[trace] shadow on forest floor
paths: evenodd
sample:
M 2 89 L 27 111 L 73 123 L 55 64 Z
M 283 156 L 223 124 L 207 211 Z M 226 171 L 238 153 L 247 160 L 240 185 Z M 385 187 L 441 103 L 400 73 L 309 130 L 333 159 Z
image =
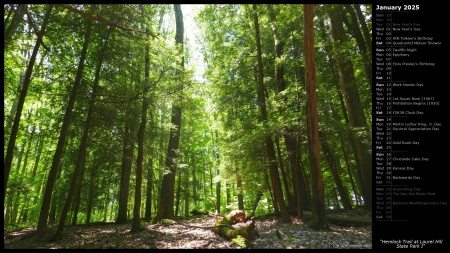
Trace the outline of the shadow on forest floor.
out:
M 64 227 L 63 239 L 57 242 L 50 241 L 57 227 L 52 227 L 38 235 L 35 228 L 25 228 L 17 230 L 4 230 L 4 249 L 67 249 L 71 248 L 96 249 L 193 249 L 199 248 L 206 249 L 239 249 L 239 246 L 215 234 L 212 230 L 214 223 L 222 218 L 221 216 L 212 216 L 205 215 L 197 218 L 193 217 L 182 219 L 178 219 L 176 224 L 165 225 L 157 224 L 153 225 L 143 222 L 144 230 L 134 234 L 130 232 L 131 224 L 95 223 Z M 276 249 L 291 248 L 295 249 L 314 248 L 372 248 L 372 226 L 338 226 L 331 223 L 328 231 L 316 231 L 309 229 L 305 223 L 292 216 L 292 224 L 281 224 L 275 216 L 267 216 L 255 217 L 256 230 L 259 236 L 252 243 L 252 248 L 263 249 Z M 349 211 L 336 210 L 328 211 L 328 215 L 343 215 L 351 217 L 372 217 L 370 212 L 359 210 Z M 279 234 L 283 235 L 282 239 Z

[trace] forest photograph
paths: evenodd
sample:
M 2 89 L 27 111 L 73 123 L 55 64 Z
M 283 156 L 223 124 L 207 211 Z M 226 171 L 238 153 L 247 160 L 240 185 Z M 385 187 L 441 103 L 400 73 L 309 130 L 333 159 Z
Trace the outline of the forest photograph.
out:
M 4 249 L 301 249 L 372 248 L 372 5 L 368 4 L 4 4 Z

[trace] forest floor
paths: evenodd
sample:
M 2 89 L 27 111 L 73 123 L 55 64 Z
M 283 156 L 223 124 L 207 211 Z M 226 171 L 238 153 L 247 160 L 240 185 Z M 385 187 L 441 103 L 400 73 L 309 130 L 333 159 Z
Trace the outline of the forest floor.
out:
M 219 236 L 212 231 L 215 222 L 221 220 L 222 216 L 212 215 L 203 215 L 203 216 L 181 219 L 177 219 L 175 224 L 166 225 L 158 224 L 151 225 L 145 222 L 141 222 L 145 230 L 137 233 L 130 233 L 131 223 L 119 225 L 112 223 L 93 223 L 84 225 L 66 226 L 63 232 L 63 239 L 57 242 L 49 241 L 57 227 L 48 228 L 47 232 L 38 236 L 34 227 L 17 230 L 4 231 L 4 249 L 115 249 L 241 249 L 238 245 Z M 253 239 L 251 248 L 262 249 L 281 249 L 285 248 L 300 249 L 343 248 L 355 248 L 372 249 L 372 225 L 360 227 L 354 226 L 339 226 L 329 223 L 329 230 L 323 231 L 315 231 L 310 229 L 305 222 L 300 221 L 295 217 L 291 217 L 292 224 L 281 224 L 275 216 L 267 216 L 261 217 L 255 217 L 256 232 L 257 236 Z M 371 211 L 355 210 L 357 211 L 346 211 L 345 215 L 357 216 L 371 219 Z M 283 241 L 278 235 L 282 234 Z M 345 211 L 339 211 L 340 215 Z

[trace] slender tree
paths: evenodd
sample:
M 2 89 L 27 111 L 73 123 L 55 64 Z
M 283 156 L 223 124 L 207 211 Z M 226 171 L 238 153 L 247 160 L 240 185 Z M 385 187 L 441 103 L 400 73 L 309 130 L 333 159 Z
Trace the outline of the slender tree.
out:
M 238 208 L 239 210 L 243 210 L 244 208 L 244 203 L 242 189 L 242 177 L 240 173 L 241 173 L 239 169 L 237 167 L 236 172 L 237 187 L 238 193 Z
M 361 10 L 361 5 L 359 4 L 352 4 L 352 5 L 354 8 L 363 33 L 366 44 L 369 51 L 370 54 L 372 51 L 372 37 L 369 31 L 364 15 Z
M 18 4 L 16 9 L 13 4 L 9 4 L 9 11 L 4 22 L 4 49 L 6 49 L 9 44 L 12 40 L 12 38 L 14 34 L 18 29 L 20 25 L 27 10 L 27 8 L 25 4 Z
M 9 176 L 11 169 L 14 149 L 19 128 L 20 122 L 21 117 L 24 104 L 27 94 L 29 85 L 31 81 L 31 77 L 38 52 L 42 42 L 42 39 L 49 21 L 53 7 L 52 5 L 49 5 L 47 9 L 45 17 L 43 23 L 41 27 L 41 31 L 37 33 L 37 39 L 26 71 L 25 76 L 20 94 L 16 112 L 15 115 L 13 125 L 11 131 L 6 154 L 4 164 L 4 190 L 3 203 L 5 198 L 8 182 Z
M 213 159 L 217 160 L 216 161 L 216 175 L 217 177 L 220 176 L 220 172 L 219 168 L 220 164 L 220 156 L 217 149 L 218 143 L 217 145 L 218 139 L 218 133 L 219 132 L 215 131 L 215 141 L 213 141 Z M 221 182 L 219 179 L 216 183 L 216 214 L 220 214 L 221 204 Z M 213 139 L 214 139 L 214 135 L 212 134 L 213 135 Z
M 339 193 L 344 209 L 348 210 L 352 209 L 350 198 L 349 199 L 348 193 L 342 182 L 341 178 L 339 174 L 339 170 L 341 169 L 340 162 L 336 159 L 334 154 L 328 143 L 327 135 L 326 135 L 324 130 L 321 130 L 320 132 L 322 139 L 320 142 L 321 148 L 322 146 L 322 151 L 328 164 L 336 185 L 336 187 Z
M 367 80 L 372 88 L 372 60 L 371 53 L 368 49 L 360 29 L 358 21 L 357 16 L 353 7 L 348 4 L 344 5 L 346 12 L 350 14 L 350 21 L 345 14 L 342 16 L 345 24 L 349 29 L 349 31 L 356 41 L 362 57 L 366 74 L 367 76 Z
M 140 232 L 140 215 L 141 203 L 142 181 L 143 164 L 144 152 L 144 148 L 145 132 L 147 121 L 147 112 L 149 104 L 149 99 L 147 95 L 148 91 L 150 87 L 150 71 L 149 67 L 150 61 L 149 46 L 149 41 L 147 41 L 145 48 L 145 66 L 144 71 L 145 79 L 143 87 L 142 96 L 142 108 L 141 121 L 140 126 L 138 132 L 138 153 L 136 165 L 136 176 L 135 195 L 135 199 L 133 213 L 133 219 L 131 231 L 134 232 Z
M 347 126 L 350 125 L 348 114 L 346 109 L 343 95 L 340 87 L 338 74 L 335 65 L 334 56 L 332 52 L 331 44 L 327 43 L 325 45 L 325 50 L 327 54 L 328 61 L 331 72 L 332 81 L 338 96 L 343 117 Z M 354 139 L 354 134 L 349 127 L 345 131 L 339 132 L 339 135 L 342 136 L 342 140 L 344 139 L 342 135 L 348 138 L 350 146 L 352 152 L 355 157 L 356 169 L 356 179 L 359 189 L 364 193 L 364 185 L 360 162 Z M 328 36 L 325 32 L 329 29 L 325 29 L 324 20 L 319 20 L 319 27 L 321 31 L 322 37 L 328 40 Z M 332 104 L 330 104 L 333 115 L 337 122 L 341 121 L 337 116 L 337 112 L 333 109 Z
M 326 227 L 325 206 L 322 174 L 320 166 L 319 139 L 317 104 L 316 94 L 314 50 L 314 38 L 313 15 L 313 4 L 304 4 L 304 25 L 305 63 L 305 75 L 306 97 L 306 105 L 308 136 L 308 143 L 311 177 L 312 199 L 312 207 L 313 217 L 309 224 L 311 228 L 318 229 L 322 229 Z
M 298 211 L 298 217 L 302 218 L 303 214 L 303 210 L 310 210 L 310 200 L 306 186 L 303 170 L 299 165 L 298 155 L 300 154 L 294 132 L 290 129 L 284 129 L 283 134 L 288 155 L 291 171 L 294 195 L 288 203 L 291 203 L 297 207 Z M 284 64 L 283 57 L 284 44 L 280 37 L 276 20 L 276 15 L 272 5 L 270 3 L 268 6 L 270 20 L 272 28 L 274 40 L 275 62 L 275 76 L 278 94 L 281 94 L 285 90 L 287 85 L 284 76 Z M 286 96 L 281 96 L 285 104 L 287 104 L 287 100 Z M 286 110 L 285 106 L 282 110 Z M 305 72 L 303 70 L 299 72 Z
M 168 172 L 163 175 L 158 208 L 156 216 L 153 218 L 152 223 L 156 223 L 165 218 L 174 219 L 174 194 L 175 178 L 178 162 L 177 164 L 177 159 L 179 151 L 181 122 L 182 116 L 182 95 L 179 99 L 174 101 L 172 107 L 172 114 L 169 141 L 165 165 Z M 182 73 L 184 68 L 183 39 L 184 34 L 183 13 L 179 4 L 173 4 L 174 8 L 176 25 L 176 31 L 175 40 L 177 47 L 179 47 L 179 53 L 181 60 L 177 69 L 178 80 L 183 88 L 183 82 Z M 182 88 L 181 88 L 180 93 L 182 93 Z
M 87 18 L 86 23 L 86 30 L 84 35 L 84 39 L 82 51 L 80 57 L 77 73 L 75 79 L 70 95 L 69 100 L 65 113 L 62 127 L 60 131 L 58 142 L 53 159 L 52 165 L 50 169 L 47 181 L 43 199 L 38 223 L 37 230 L 43 230 L 47 228 L 47 220 L 50 208 L 51 198 L 52 200 L 53 187 L 56 180 L 56 176 L 65 144 L 71 117 L 75 102 L 78 90 L 81 85 L 81 80 L 84 67 L 87 50 L 90 40 L 91 33 L 92 27 L 92 20 Z M 94 8 L 90 10 L 93 12 Z
M 68 191 L 66 200 L 61 214 L 59 223 L 53 239 L 57 240 L 61 239 L 62 235 L 63 229 L 70 206 L 72 203 L 72 199 L 78 179 L 81 178 L 81 174 L 83 162 L 85 157 L 88 144 L 88 139 L 93 117 L 94 111 L 95 101 L 95 97 L 97 93 L 99 84 L 99 80 L 101 68 L 106 49 L 106 45 L 108 40 L 111 29 L 109 29 L 104 39 L 104 43 L 101 50 L 97 64 L 94 79 L 94 84 L 91 96 L 89 101 L 89 105 L 88 112 L 82 137 L 79 149 L 75 167 L 72 177 L 70 185 Z
M 368 132 L 369 131 L 364 113 L 355 79 L 352 61 L 340 49 L 347 40 L 343 27 L 343 22 L 342 17 L 343 7 L 340 5 L 334 5 L 329 8 L 329 13 L 331 21 L 331 34 L 337 48 L 335 51 L 339 74 L 341 88 L 350 124 L 353 130 L 353 135 L 357 136 L 356 131 Z M 354 138 L 358 158 L 360 163 L 363 177 L 363 187 L 364 204 L 367 209 L 372 209 L 372 157 L 370 151 L 369 141 L 363 137 Z
M 284 201 L 281 185 L 273 142 L 271 136 L 267 133 L 265 133 L 265 144 L 269 166 L 269 171 L 273 189 L 275 201 L 278 205 L 281 217 L 281 221 L 284 223 L 290 223 L 291 221 L 287 211 L 287 208 Z M 257 69 L 258 77 L 258 103 L 260 108 L 261 116 L 262 121 L 265 128 L 267 128 L 268 119 L 266 105 L 265 97 L 264 78 L 262 58 L 262 54 L 260 38 L 260 34 L 258 16 L 257 8 L 256 4 L 253 4 L 253 15 L 254 19 L 255 33 L 257 52 L 258 70 Z
M 128 116 L 127 122 L 125 122 L 125 129 L 123 139 L 122 164 L 120 186 L 119 198 L 118 209 L 118 214 L 116 220 L 116 224 L 121 224 L 126 223 L 128 219 L 127 216 L 128 199 L 129 193 L 129 187 L 131 174 L 132 162 L 134 143 L 134 139 L 131 134 L 134 133 L 134 123 L 132 117 Z

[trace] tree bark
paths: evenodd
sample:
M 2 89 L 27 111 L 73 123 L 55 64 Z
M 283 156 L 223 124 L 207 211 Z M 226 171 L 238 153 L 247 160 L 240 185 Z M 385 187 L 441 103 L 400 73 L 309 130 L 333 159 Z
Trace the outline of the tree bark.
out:
M 219 179 L 216 183 L 216 214 L 220 214 L 221 206 L 221 182 Z M 220 157 L 217 151 L 217 145 L 218 133 L 216 130 L 215 135 L 216 139 L 215 139 L 213 151 L 213 156 L 217 163 L 217 167 L 215 168 L 219 168 L 220 164 Z M 220 173 L 219 169 L 216 169 L 216 176 L 219 177 Z
M 278 170 L 274 148 L 274 144 L 268 132 L 264 138 L 267 155 L 267 160 L 268 158 L 270 176 L 275 200 L 279 208 L 281 216 L 281 221 L 284 223 L 290 223 L 291 221 L 289 216 L 287 210 L 284 200 Z M 267 129 L 267 119 L 268 121 L 267 113 L 265 97 L 264 78 L 262 59 L 262 54 L 260 38 L 259 23 L 258 19 L 257 6 L 253 3 L 253 10 L 255 30 L 256 44 L 257 50 L 258 72 L 258 103 L 260 108 L 261 114 L 261 118 L 263 123 L 263 127 Z
M 177 187 L 175 197 L 175 213 L 174 215 L 175 217 L 178 216 L 179 211 L 180 207 L 181 184 L 182 178 L 183 173 L 180 173 L 177 178 L 178 179 L 177 183 Z
M 4 163 L 4 188 L 3 203 L 5 198 L 9 176 L 12 164 L 14 148 L 19 128 L 21 116 L 24 104 L 27 94 L 29 85 L 31 81 L 31 75 L 33 71 L 33 67 L 41 44 L 43 35 L 49 22 L 53 6 L 49 5 L 41 28 L 41 32 L 38 34 L 38 38 L 35 45 L 29 62 L 27 68 L 17 107 L 12 128 L 11 131 Z M 48 211 L 45 217 L 45 222 L 47 221 Z M 40 228 L 42 229 L 42 224 Z
M 280 170 L 282 177 L 284 187 L 286 194 L 288 205 L 289 209 L 295 206 L 295 204 L 291 192 L 290 194 L 289 184 L 287 178 L 287 174 L 282 160 L 283 160 L 279 143 L 279 138 L 277 137 L 275 137 L 275 144 L 277 149 L 277 153 L 279 162 Z
M 192 175 L 192 194 L 194 202 L 194 206 L 197 206 L 197 202 L 198 198 L 197 193 L 197 179 L 195 171 L 195 154 L 193 150 L 191 153 Z
M 341 87 L 343 94 L 346 109 L 348 113 L 349 121 L 354 133 L 357 131 L 355 130 L 369 132 L 365 116 L 363 111 L 359 94 L 356 86 L 353 66 L 351 60 L 339 50 L 336 53 L 336 60 L 338 64 L 340 81 Z M 370 152 L 371 148 L 369 145 L 370 141 L 362 137 L 355 138 L 355 144 L 359 160 L 362 167 L 364 204 L 367 209 L 372 209 L 372 157 Z M 342 6 L 337 5 L 330 8 L 329 13 L 331 21 L 331 30 L 333 41 L 341 44 L 347 41 L 343 27 L 342 14 Z
M 236 168 L 236 174 L 238 197 L 238 208 L 239 210 L 243 210 L 244 208 L 244 204 L 242 190 L 242 180 L 240 172 Z
M 147 172 L 147 179 L 146 194 L 146 198 L 145 213 L 144 217 L 148 219 L 151 218 L 152 205 L 153 179 L 153 159 L 151 158 L 150 157 Z M 153 155 L 153 152 L 151 152 L 151 155 Z
M 320 166 L 319 139 L 317 104 L 316 94 L 315 73 L 314 48 L 313 6 L 312 4 L 311 4 L 304 4 L 304 8 L 305 60 L 305 75 L 306 97 L 306 103 L 307 107 L 306 112 L 307 118 L 308 140 L 309 155 L 311 176 L 312 200 L 312 206 L 313 218 L 309 225 L 314 229 L 321 229 L 326 228 L 325 209 L 322 174 Z
M 365 18 L 360 8 L 360 4 L 353 4 L 354 9 L 355 7 L 356 14 L 358 18 L 359 24 L 360 22 L 361 29 L 363 33 L 366 44 L 370 54 L 371 54 L 372 50 L 372 39 L 371 35 L 367 26 L 367 23 L 365 22 Z
M 341 209 L 340 203 L 339 202 L 338 195 L 336 191 L 336 187 L 333 187 L 332 194 L 334 198 L 335 206 L 336 209 Z
M 88 47 L 90 40 L 92 24 L 92 20 L 87 20 L 86 27 L 86 31 L 84 35 L 84 39 L 83 48 L 80 57 L 77 74 L 76 75 L 75 80 L 69 99 L 68 106 L 67 106 L 57 146 L 54 156 L 52 164 L 48 177 L 44 195 L 40 214 L 38 223 L 37 230 L 42 230 L 47 228 L 47 219 L 49 211 L 50 204 L 52 196 L 53 187 L 55 183 L 56 175 L 61 159 L 63 149 L 65 145 L 67 135 L 71 117 L 78 90 L 81 85 L 81 79 Z
M 120 190 L 119 195 L 118 211 L 118 215 L 116 221 L 117 224 L 122 224 L 126 223 L 128 219 L 127 216 L 128 200 L 129 192 L 129 188 L 131 173 L 133 152 L 134 142 L 132 136 L 133 131 L 134 133 L 134 124 L 132 119 L 129 123 L 128 119 L 125 125 L 125 129 L 123 139 L 122 169 L 121 174 Z
M 79 149 L 76 163 L 69 188 L 67 197 L 60 218 L 59 224 L 55 234 L 54 239 L 57 240 L 61 239 L 62 235 L 63 228 L 72 200 L 73 195 L 77 181 L 81 176 L 81 170 L 85 156 L 88 144 L 88 138 L 91 125 L 91 122 L 93 118 L 95 103 L 95 97 L 98 89 L 99 83 L 99 77 L 101 69 L 104 53 L 109 34 L 108 33 L 108 37 L 106 37 L 104 45 L 103 45 L 101 54 L 97 64 L 96 69 L 94 80 L 94 84 L 92 92 L 89 103 L 89 107 L 84 130 Z
M 290 164 L 294 194 L 293 198 L 287 190 L 288 202 L 290 207 L 296 206 L 299 212 L 299 216 L 301 219 L 301 210 L 310 210 L 310 201 L 308 196 L 305 182 L 302 171 L 298 164 L 297 156 L 300 152 L 295 148 L 296 144 L 295 138 L 292 138 L 293 132 L 286 128 L 286 132 L 283 134 Z M 284 64 L 282 58 L 284 44 L 278 33 L 278 28 L 276 22 L 276 16 L 272 5 L 268 3 L 269 15 L 272 28 L 274 40 L 275 62 L 275 76 L 277 85 L 278 93 L 284 91 L 287 85 L 284 79 Z M 287 103 L 285 97 L 281 98 Z M 279 151 L 278 139 L 277 141 L 277 147 Z M 283 167 L 280 162 L 281 169 Z M 299 72 L 304 72 L 304 69 Z M 281 155 L 279 153 L 280 158 L 281 160 Z
M 304 210 L 311 211 L 311 202 L 310 197 L 308 193 L 309 191 L 309 187 L 307 187 L 306 182 L 303 171 L 303 169 L 300 165 L 299 154 L 297 139 L 293 135 L 293 131 L 288 130 L 288 132 L 284 134 L 285 145 L 287 150 L 290 164 L 294 187 L 294 199 L 296 200 L 300 215 L 301 217 L 301 211 Z
M 335 158 L 331 149 L 328 144 L 325 132 L 324 130 L 321 131 L 322 137 L 322 141 L 320 142 L 322 147 L 323 154 L 324 154 L 328 164 L 333 177 L 344 207 L 344 209 L 350 210 L 352 207 L 350 199 L 347 191 L 343 185 L 339 173 L 339 171 L 341 167 L 339 161 Z
M 148 91 L 150 88 L 150 59 L 149 46 L 150 45 L 146 44 L 145 49 L 145 63 L 144 72 L 145 80 L 143 85 L 142 98 L 142 106 L 141 121 L 137 136 L 138 140 L 138 152 L 136 164 L 136 176 L 135 195 L 135 199 L 133 211 L 133 218 L 131 232 L 134 233 L 140 231 L 140 212 L 141 208 L 143 167 L 144 148 L 145 132 L 147 121 L 147 114 L 149 103 L 147 96 Z
M 270 182 L 269 181 L 269 176 L 268 178 L 266 167 L 264 167 L 264 176 L 267 187 L 269 191 L 271 201 L 274 209 L 274 213 L 277 214 L 279 214 L 279 209 L 277 203 L 275 201 L 272 191 L 273 187 L 272 189 Z M 268 211 L 270 212 L 270 204 L 268 207 Z
M 138 132 L 138 152 L 136 166 L 136 176 L 135 195 L 133 213 L 133 218 L 131 232 L 134 233 L 140 231 L 140 211 L 141 205 L 142 183 L 142 174 L 143 154 L 144 150 L 143 149 L 145 133 L 146 118 L 148 103 L 147 99 L 145 97 L 145 92 L 144 95 L 142 109 L 141 121 L 140 126 Z
M 341 145 L 344 158 L 349 176 L 349 177 L 352 187 L 353 192 L 355 197 L 356 205 L 360 206 L 359 201 L 359 195 L 357 194 L 357 190 L 354 181 L 353 177 L 353 173 L 351 172 L 351 168 L 347 151 L 348 145 L 345 143 L 343 135 L 341 131 L 339 131 L 338 134 Z M 340 120 L 338 115 L 332 104 L 331 103 L 330 108 L 331 112 L 336 122 L 339 122 Z M 346 118 L 347 122 L 349 121 Z
M 95 171 L 96 169 L 93 165 L 90 172 L 90 179 L 89 184 L 88 197 L 86 211 L 86 224 L 89 224 L 90 222 L 91 215 L 93 203 L 94 201 L 94 185 Z
M 186 167 L 186 172 L 184 175 L 184 211 L 184 216 L 187 217 L 189 216 L 189 180 L 189 168 Z
M 346 107 L 345 106 L 344 98 L 342 94 L 341 90 L 339 86 L 338 74 L 335 70 L 334 63 L 334 58 L 331 52 L 331 47 L 327 43 L 324 48 L 328 53 L 329 63 L 332 74 L 333 82 L 335 85 L 341 108 L 343 116 L 347 125 L 350 125 Z M 348 138 L 352 152 L 355 158 L 356 166 L 355 170 L 356 172 L 356 181 L 361 192 L 365 192 L 366 190 L 364 185 L 363 178 L 361 171 L 361 167 L 360 160 L 358 157 L 358 153 L 356 147 L 354 137 L 353 138 L 354 133 L 349 129 L 344 132 Z M 327 37 L 324 22 L 322 19 L 319 23 L 319 27 L 321 27 L 322 35 L 325 39 Z M 336 113 L 332 108 L 334 117 L 339 121 L 336 117 Z
M 165 166 L 169 171 L 169 173 L 164 174 L 162 184 L 159 201 L 158 211 L 152 222 L 154 225 L 164 218 L 173 219 L 174 217 L 173 209 L 174 205 L 174 191 L 175 177 L 177 166 L 178 151 L 180 143 L 180 134 L 182 114 L 182 94 L 183 88 L 181 88 L 179 100 L 173 102 L 171 124 L 174 126 L 170 128 L 170 134 L 167 154 Z M 179 70 L 181 73 L 184 69 L 183 37 L 184 33 L 183 16 L 180 4 L 174 4 L 174 8 L 176 25 L 176 34 L 175 39 L 176 45 L 180 45 L 180 51 L 181 61 L 179 65 Z M 179 82 L 183 82 L 181 74 L 177 73 Z

